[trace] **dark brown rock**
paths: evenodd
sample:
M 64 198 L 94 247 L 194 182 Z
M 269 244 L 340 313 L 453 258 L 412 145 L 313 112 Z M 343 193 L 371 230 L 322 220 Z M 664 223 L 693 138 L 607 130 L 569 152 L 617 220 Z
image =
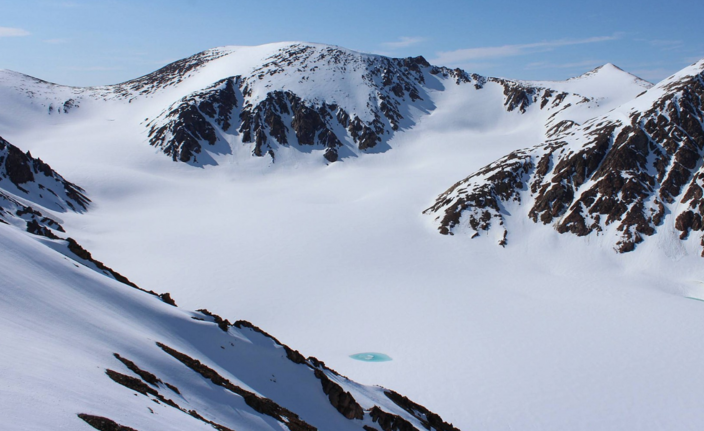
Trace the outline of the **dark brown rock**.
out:
M 414 427 L 411 423 L 399 416 L 388 413 L 382 410 L 378 406 L 374 406 L 370 411 L 370 415 L 374 423 L 377 423 L 383 431 L 420 431 Z
M 113 370 L 107 369 L 106 374 L 115 382 L 136 392 L 138 392 L 144 395 L 150 395 L 157 396 L 159 393 L 141 380 L 137 378 L 122 374 Z
M 173 306 L 177 308 L 177 305 L 174 300 L 171 296 L 169 292 L 168 292 L 163 293 L 158 295 L 163 302 Z
M 319 379 L 321 382 L 324 393 L 327 395 L 332 406 L 347 419 L 363 419 L 364 415 L 364 410 L 355 400 L 351 393 L 344 391 L 342 387 L 328 378 L 326 374 L 318 368 L 314 372 L 315 377 Z
M 163 382 L 153 374 L 149 372 L 145 371 L 141 369 L 133 362 L 121 356 L 117 353 L 114 353 L 114 356 L 121 362 L 130 370 L 136 374 L 140 376 L 141 379 L 150 384 L 156 387 L 159 384 Z
M 199 309 L 197 311 L 207 316 L 211 317 L 218 326 L 222 331 L 227 332 L 232 324 L 226 319 L 224 319 L 220 316 L 214 313 L 213 313 L 206 309 Z
M 138 431 L 133 428 L 128 427 L 121 425 L 110 419 L 103 417 L 81 413 L 81 414 L 76 415 L 81 419 L 97 430 L 102 431 Z
M 5 172 L 12 183 L 19 187 L 22 184 L 34 181 L 34 176 L 32 171 L 30 161 L 32 157 L 28 154 L 23 153 L 16 147 L 11 145 L 7 147 L 7 155 L 5 159 Z
M 202 142 L 213 146 L 218 139 L 217 132 L 212 123 L 217 124 L 225 132 L 231 127 L 232 111 L 237 105 L 240 77 L 231 77 L 215 83 L 201 92 L 184 97 L 175 108 L 149 123 L 149 140 L 151 145 L 160 148 L 175 161 L 188 162 L 196 162 L 196 155 L 202 152 Z
M 397 405 L 420 420 L 423 425 L 426 429 L 434 429 L 437 431 L 460 431 L 452 425 L 446 422 L 438 415 L 432 412 L 425 407 L 412 401 L 406 397 L 392 391 L 388 390 L 384 392 L 387 397 Z
M 278 345 L 282 346 L 286 353 L 287 358 L 293 362 L 299 364 L 305 364 L 307 363 L 306 359 L 299 351 L 295 350 L 284 344 L 274 337 L 258 327 L 247 321 L 242 320 L 238 320 L 232 325 L 240 329 L 247 328 L 264 336 L 270 339 Z

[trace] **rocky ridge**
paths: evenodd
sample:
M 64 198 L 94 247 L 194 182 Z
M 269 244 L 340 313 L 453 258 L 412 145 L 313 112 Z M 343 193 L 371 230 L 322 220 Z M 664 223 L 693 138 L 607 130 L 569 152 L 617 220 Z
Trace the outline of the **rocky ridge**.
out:
M 492 229 L 498 229 L 501 246 L 506 244 L 508 233 L 504 227 L 509 207 L 528 206 L 528 217 L 536 223 L 552 225 L 558 232 L 581 236 L 594 235 L 611 235 L 617 252 L 630 252 L 647 237 L 655 234 L 667 220 L 679 233 L 679 239 L 685 240 L 704 230 L 702 219 L 704 208 L 704 174 L 702 167 L 704 146 L 704 61 L 700 61 L 642 94 L 638 98 L 607 115 L 595 118 L 581 125 L 570 122 L 561 122 L 552 126 L 547 142 L 533 148 L 513 152 L 457 183 L 437 198 L 434 204 L 424 212 L 435 217 L 441 234 L 451 234 L 466 229 L 473 238 Z M 704 237 L 699 236 L 700 245 L 704 248 Z

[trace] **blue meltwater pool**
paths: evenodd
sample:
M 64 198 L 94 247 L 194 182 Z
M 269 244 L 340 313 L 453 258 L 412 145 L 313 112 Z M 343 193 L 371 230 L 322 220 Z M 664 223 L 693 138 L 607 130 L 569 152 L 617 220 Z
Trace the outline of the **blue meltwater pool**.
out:
M 393 360 L 392 358 L 385 354 L 381 353 L 374 353 L 371 352 L 367 353 L 361 353 L 350 355 L 350 358 L 361 361 L 368 362 L 384 362 Z

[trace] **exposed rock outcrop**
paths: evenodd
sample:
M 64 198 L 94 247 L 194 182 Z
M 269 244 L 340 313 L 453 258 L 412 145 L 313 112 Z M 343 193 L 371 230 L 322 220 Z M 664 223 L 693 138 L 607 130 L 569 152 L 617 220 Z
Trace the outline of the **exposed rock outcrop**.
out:
M 128 427 L 121 425 L 110 419 L 103 417 L 83 413 L 76 415 L 81 419 L 97 430 L 102 431 L 138 431 L 133 428 Z
M 0 137 L 0 187 L 23 198 L 53 210 L 62 211 L 76 211 L 81 212 L 86 210 L 90 202 L 82 188 L 66 180 L 40 159 L 34 157 L 28 152 L 23 152 L 17 147 Z
M 437 414 L 432 412 L 423 406 L 418 404 L 403 396 L 393 391 L 385 391 L 385 395 L 397 405 L 418 419 L 426 429 L 440 431 L 459 431 L 457 428 L 446 422 Z
M 356 401 L 350 392 L 346 391 L 339 385 L 331 380 L 324 372 L 319 369 L 315 369 L 314 374 L 321 382 L 323 390 L 328 397 L 331 404 L 339 412 L 348 419 L 363 419 L 364 415 L 364 410 Z
M 154 401 L 174 408 L 194 418 L 211 426 L 218 431 L 234 431 L 231 429 L 221 424 L 207 419 L 193 409 L 189 410 L 179 405 L 174 401 L 163 396 L 158 390 L 151 387 L 148 385 L 156 386 L 164 383 L 153 374 L 147 371 L 141 369 L 133 362 L 115 353 L 114 356 L 118 359 L 129 369 L 140 377 L 140 379 L 136 378 L 108 369 L 107 368 L 106 373 L 110 379 L 119 384 L 143 395 L 150 397 Z M 180 391 L 172 385 L 166 383 L 164 385 L 178 395 L 180 395 Z
M 172 106 L 160 116 L 148 124 L 149 129 L 149 138 L 151 145 L 161 148 L 164 153 L 172 157 L 173 161 L 190 162 L 197 162 L 197 155 L 202 152 L 204 143 L 213 147 L 219 138 L 217 127 L 223 132 L 230 130 L 233 110 L 238 106 L 238 86 L 240 77 L 230 77 L 214 84 L 202 91 L 184 98 Z

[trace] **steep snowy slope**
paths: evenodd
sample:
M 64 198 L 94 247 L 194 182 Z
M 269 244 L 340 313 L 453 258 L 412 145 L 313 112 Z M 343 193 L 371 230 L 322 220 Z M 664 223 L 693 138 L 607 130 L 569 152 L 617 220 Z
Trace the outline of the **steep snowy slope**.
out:
M 704 151 L 704 61 L 700 61 L 660 83 L 637 98 L 606 115 L 592 119 L 581 126 L 567 124 L 552 138 L 540 146 L 515 152 L 486 167 L 457 184 L 441 195 L 427 213 L 436 215 L 442 234 L 452 233 L 458 227 L 468 226 L 471 235 L 475 236 L 494 227 L 503 231 L 500 244 L 505 245 L 507 232 L 503 225 L 511 210 L 522 213 L 516 204 L 530 208 L 527 215 L 534 221 L 554 225 L 559 233 L 569 232 L 581 236 L 607 235 L 619 252 L 632 251 L 639 242 L 659 232 L 663 237 L 679 230 L 679 239 L 704 245 L 704 238 L 694 233 L 704 229 L 702 222 L 704 207 L 702 199 L 702 158 Z

